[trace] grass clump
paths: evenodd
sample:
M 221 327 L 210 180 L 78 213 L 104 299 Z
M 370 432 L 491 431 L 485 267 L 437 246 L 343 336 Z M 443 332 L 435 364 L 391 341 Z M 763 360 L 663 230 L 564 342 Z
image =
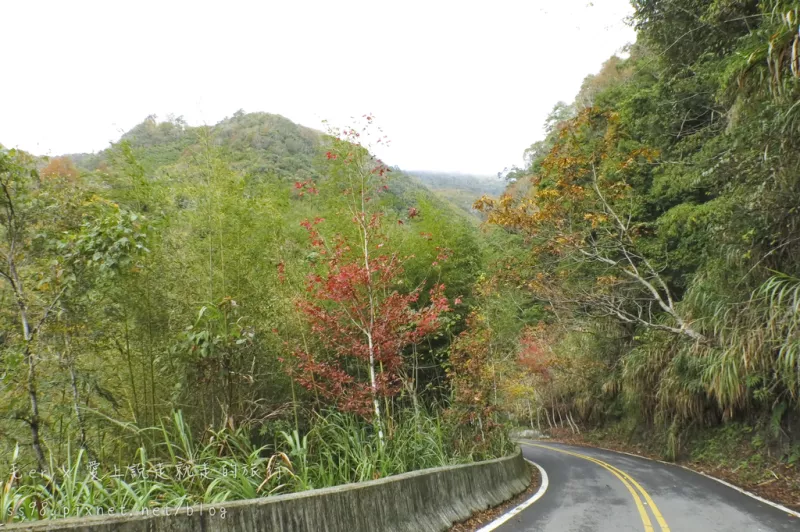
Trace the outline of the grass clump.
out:
M 46 471 L 26 471 L 16 466 L 19 451 L 14 454 L 11 474 L 0 483 L 0 522 L 35 520 L 114 513 L 142 513 L 156 507 L 178 507 L 255 498 L 382 478 L 414 470 L 464 463 L 506 454 L 513 447 L 502 431 L 495 431 L 492 441 L 476 440 L 473 445 L 456 444 L 465 429 L 441 416 L 425 413 L 402 413 L 388 420 L 385 439 L 381 440 L 372 424 L 357 416 L 333 411 L 314 417 L 307 433 L 281 431 L 277 445 L 259 447 L 253 444 L 248 431 L 227 429 L 206 432 L 200 441 L 196 441 L 181 413 L 177 412 L 157 427 L 135 430 L 144 444 L 136 449 L 128 463 L 106 466 L 93 459 L 85 449 L 69 450 L 64 465 L 56 464 L 52 457 Z

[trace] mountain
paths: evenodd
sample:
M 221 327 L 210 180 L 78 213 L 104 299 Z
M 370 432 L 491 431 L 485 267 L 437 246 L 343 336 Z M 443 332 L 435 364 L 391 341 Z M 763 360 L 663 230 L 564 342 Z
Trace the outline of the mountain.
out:
M 170 118 L 159 122 L 153 114 L 123 135 L 119 141 L 128 143 L 135 152 L 139 161 L 147 171 L 154 171 L 162 167 L 178 163 L 190 156 L 206 142 L 223 151 L 233 169 L 259 174 L 270 174 L 281 178 L 301 180 L 320 177 L 314 163 L 323 136 L 321 132 L 294 123 L 279 115 L 238 111 L 232 117 L 226 118 L 213 126 L 190 127 L 182 118 Z M 95 170 L 108 160 L 112 149 L 106 149 L 97 154 L 74 154 L 70 156 L 80 169 L 86 171 Z
M 438 172 L 413 170 L 407 173 L 416 178 L 439 197 L 448 201 L 463 210 L 473 215 L 476 214 L 472 206 L 477 199 L 484 195 L 497 196 L 503 193 L 507 183 L 503 180 L 495 176 L 464 174 L 453 172 Z
M 181 118 L 170 117 L 160 122 L 154 114 L 122 135 L 118 143 L 96 154 L 73 154 L 67 155 L 81 172 L 91 172 L 108 167 L 121 145 L 128 145 L 143 170 L 154 181 L 165 177 L 168 184 L 176 175 L 183 174 L 186 167 L 197 164 L 197 158 L 207 145 L 223 157 L 230 168 L 258 180 L 274 180 L 280 182 L 317 181 L 324 178 L 320 166 L 325 136 L 323 132 L 297 124 L 282 116 L 263 112 L 251 113 L 237 112 L 212 126 L 190 126 Z M 425 171 L 406 172 L 395 166 L 392 181 L 387 200 L 398 210 L 410 207 L 420 194 L 427 199 L 438 198 L 442 208 L 451 209 L 474 218 L 476 213 L 472 208 L 474 201 L 485 194 L 496 196 L 502 193 L 505 183 L 497 177 Z

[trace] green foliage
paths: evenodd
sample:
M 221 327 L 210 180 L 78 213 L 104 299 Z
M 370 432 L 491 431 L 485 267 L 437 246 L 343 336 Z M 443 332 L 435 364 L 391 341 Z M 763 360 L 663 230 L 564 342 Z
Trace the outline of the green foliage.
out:
M 430 288 L 444 284 L 456 310 L 443 319 L 441 331 L 394 354 L 403 377 L 401 393 L 384 400 L 386 441 L 382 447 L 372 423 L 330 411 L 331 402 L 295 384 L 294 346 L 318 351 L 323 345 L 299 313 L 296 297 L 320 266 L 322 253 L 309 253 L 303 220 L 325 219 L 326 235 L 352 236 L 355 227 L 342 194 L 342 180 L 326 156 L 333 140 L 275 115 L 238 113 L 214 126 L 193 128 L 177 117 L 161 123 L 151 116 L 102 153 L 44 161 L 15 150 L 0 150 L 0 177 L 4 186 L 0 204 L 0 275 L 0 510 L 23 520 L 49 516 L 48 509 L 60 508 L 71 516 L 95 508 L 124 507 L 135 510 L 247 498 L 381 477 L 410 470 L 493 457 L 510 450 L 503 429 L 477 441 L 478 424 L 458 424 L 441 410 L 451 397 L 445 370 L 451 339 L 464 329 L 467 309 L 477 298 L 473 288 L 483 269 L 484 243 L 470 218 L 398 170 L 373 205 L 384 221 L 379 253 L 406 258 L 406 271 L 391 285 L 402 297 L 420 291 L 413 310 L 425 308 Z M 126 473 L 133 464 L 147 475 L 115 475 L 114 466 Z M 5 474 L 13 469 L 37 474 L 19 478 Z M 353 365 L 355 376 L 366 368 Z
M 547 124 L 548 137 L 526 151 L 527 168 L 516 170 L 506 198 L 479 201 L 491 221 L 524 238 L 519 248 L 507 254 L 495 277 L 510 286 L 522 287 L 549 312 L 537 320 L 551 342 L 529 366 L 550 370 L 534 372 L 537 404 L 550 410 L 575 412 L 588 424 L 599 426 L 624 421 L 659 430 L 668 456 L 678 456 L 692 430 L 735 422 L 763 427 L 764 444 L 797 442 L 800 413 L 797 316 L 800 203 L 798 115 L 800 86 L 798 3 L 793 1 L 683 0 L 636 0 L 633 20 L 639 36 L 626 59 L 612 58 L 597 75 L 588 77 L 574 103 L 557 106 Z M 521 378 L 532 378 L 528 368 Z
M 469 462 L 510 452 L 509 441 L 498 440 L 495 450 L 476 452 L 468 447 L 457 450 L 451 439 L 456 435 L 453 428 L 434 415 L 407 412 L 391 420 L 387 443 L 382 446 L 372 426 L 355 416 L 333 412 L 313 417 L 311 430 L 301 437 L 298 431 L 280 433 L 283 439 L 275 448 L 254 447 L 245 431 L 226 428 L 206 431 L 197 441 L 180 412 L 173 412 L 167 423 L 162 421 L 159 427 L 141 430 L 126 424 L 119 428 L 132 431 L 149 444 L 137 448 L 126 463 L 111 468 L 90 458 L 84 449 L 68 450 L 65 464 L 59 465 L 52 456 L 47 470 L 33 475 L 15 467 L 9 481 L 0 484 L 0 522 L 91 515 L 107 511 L 147 513 L 158 507 L 183 507 L 201 503 L 211 504 L 370 480 L 414 470 Z M 12 463 L 17 465 L 18 449 L 12 457 Z

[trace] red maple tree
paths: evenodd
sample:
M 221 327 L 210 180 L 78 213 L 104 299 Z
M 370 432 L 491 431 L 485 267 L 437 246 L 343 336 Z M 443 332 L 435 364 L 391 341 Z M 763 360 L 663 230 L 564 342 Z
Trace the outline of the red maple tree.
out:
M 419 286 L 406 292 L 400 292 L 404 260 L 396 253 L 388 251 L 387 240 L 381 229 L 383 216 L 371 201 L 384 189 L 389 169 L 358 142 L 366 130 L 351 129 L 335 132 L 331 137 L 331 149 L 326 154 L 333 178 L 340 187 L 356 230 L 350 237 L 337 235 L 330 244 L 319 232 L 320 218 L 302 223 L 309 235 L 312 246 L 324 260 L 316 272 L 308 276 L 305 294 L 297 303 L 310 328 L 317 349 L 309 348 L 305 343 L 293 352 L 298 361 L 295 378 L 301 385 L 318 393 L 342 409 L 373 418 L 381 428 L 380 398 L 393 396 L 401 390 L 400 371 L 403 364 L 403 351 L 439 328 L 441 314 L 450 308 L 444 293 L 444 285 L 438 284 L 429 289 L 429 303 L 419 306 L 424 287 Z M 372 122 L 371 116 L 366 118 L 367 124 Z

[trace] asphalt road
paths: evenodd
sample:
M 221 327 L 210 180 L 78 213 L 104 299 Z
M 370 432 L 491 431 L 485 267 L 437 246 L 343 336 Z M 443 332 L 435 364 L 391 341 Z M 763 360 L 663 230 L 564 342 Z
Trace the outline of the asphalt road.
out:
M 676 466 L 603 450 L 544 442 L 522 442 L 523 455 L 540 465 L 548 474 L 549 486 L 542 497 L 518 515 L 499 527 L 498 531 L 574 532 L 663 531 L 681 532 L 784 531 L 800 532 L 800 518 L 752 498 L 711 479 Z

